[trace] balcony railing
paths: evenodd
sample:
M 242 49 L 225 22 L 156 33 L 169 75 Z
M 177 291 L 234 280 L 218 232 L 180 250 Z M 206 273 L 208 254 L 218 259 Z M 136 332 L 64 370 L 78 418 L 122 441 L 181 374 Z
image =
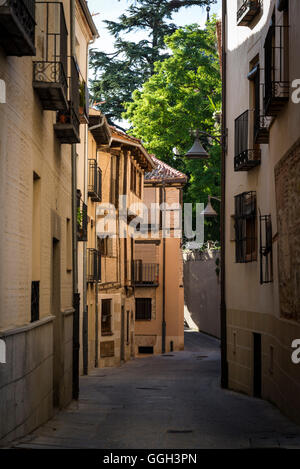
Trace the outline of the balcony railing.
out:
M 33 56 L 36 54 L 35 45 L 35 0 L 0 0 L 0 44 L 4 49 L 6 55 L 13 56 Z
M 238 26 L 247 26 L 251 24 L 253 20 L 260 12 L 262 8 L 262 0 L 237 0 L 237 22 Z
M 251 134 L 249 127 L 249 116 L 250 114 L 248 110 L 245 112 L 235 120 L 235 148 L 234 167 L 235 171 L 248 171 L 260 164 L 261 158 L 261 153 L 260 149 L 254 147 L 251 143 L 251 138 L 249 138 Z
M 55 133 L 60 143 L 65 144 L 73 144 L 80 143 L 80 133 L 79 129 L 80 125 L 79 110 L 79 72 L 77 64 L 75 58 L 71 56 L 70 61 L 70 67 L 71 73 L 69 91 L 69 96 L 68 111 L 59 111 L 57 114 L 57 122 L 54 126 Z
M 86 242 L 87 240 L 87 229 L 88 219 L 87 210 L 87 206 L 81 199 L 79 193 L 77 196 L 77 215 L 76 213 L 77 219 L 77 241 L 82 242 Z
M 97 165 L 97 163 L 96 159 L 89 159 L 88 185 L 88 194 L 92 201 L 97 202 L 101 202 L 102 198 L 102 174 L 101 170 Z
M 133 285 L 138 286 L 142 286 L 157 287 L 159 284 L 159 264 L 153 263 L 144 263 L 140 260 L 135 260 L 132 264 L 132 274 L 131 276 Z
M 64 111 L 68 110 L 68 91 L 67 72 L 68 68 L 67 47 L 67 41 L 68 35 L 64 12 L 64 8 L 62 3 L 57 3 L 37 2 L 37 6 L 41 11 L 41 16 L 45 22 L 45 51 L 44 56 L 41 60 L 33 62 L 33 86 L 39 97 L 43 110 Z
M 289 30 L 288 26 L 270 26 L 264 45 L 265 53 L 265 83 L 264 106 L 265 115 L 272 116 L 276 116 L 289 99 L 289 94 L 288 63 L 289 59 L 288 48 L 288 36 Z
M 85 81 L 83 79 L 80 84 L 80 98 L 79 111 L 80 123 L 83 124 L 88 124 L 89 122 L 89 92 L 88 87 Z
M 87 249 L 87 282 L 90 283 L 100 282 L 101 280 L 101 255 L 99 251 L 95 249 Z

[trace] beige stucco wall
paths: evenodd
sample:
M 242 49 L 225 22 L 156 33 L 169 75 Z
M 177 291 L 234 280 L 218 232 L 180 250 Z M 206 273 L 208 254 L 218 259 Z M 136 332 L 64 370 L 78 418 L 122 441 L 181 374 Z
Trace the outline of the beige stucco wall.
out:
M 71 224 L 71 145 L 60 145 L 54 134 L 53 125 L 56 121 L 56 111 L 43 111 L 39 99 L 32 86 L 33 57 L 7 57 L 0 46 L 0 78 L 6 82 L 6 104 L 0 104 L 0 195 L 2 202 L 0 208 L 1 223 L 0 236 L 0 335 L 5 339 L 7 350 L 7 363 L 0 366 L 0 417 L 1 425 L 0 438 L 11 439 L 29 432 L 52 416 L 54 383 L 57 383 L 56 403 L 60 408 L 70 402 L 72 395 L 72 342 L 73 325 L 72 292 L 72 263 L 70 256 L 71 231 L 67 231 L 67 219 Z M 40 320 L 31 324 L 31 280 L 40 280 Z M 63 0 L 67 26 L 70 33 L 70 1 Z M 37 23 L 37 57 L 40 57 L 42 43 L 38 40 L 42 26 Z M 79 37 L 80 43 L 84 42 L 82 50 L 82 57 L 86 54 L 87 38 Z M 56 263 L 54 267 L 53 243 L 56 238 Z M 33 176 L 34 172 L 39 178 L 34 191 Z M 53 268 L 57 274 L 54 287 Z M 86 73 L 86 63 L 81 69 Z
M 236 8 L 231 1 L 227 2 L 226 34 L 227 68 L 227 86 L 226 95 L 228 139 L 228 149 L 226 163 L 226 297 L 228 320 L 228 346 L 229 380 L 230 387 L 249 393 L 253 393 L 253 333 L 257 332 L 262 334 L 262 396 L 274 402 L 293 418 L 300 420 L 298 396 L 300 391 L 300 367 L 291 363 L 291 341 L 300 337 L 300 325 L 295 321 L 286 321 L 281 314 L 279 281 L 280 273 L 278 269 L 283 268 L 282 261 L 278 256 L 282 233 L 278 224 L 278 208 L 276 200 L 275 167 L 289 151 L 299 138 L 300 107 L 290 99 L 271 125 L 269 144 L 261 145 L 261 165 L 247 172 L 234 172 L 234 120 L 243 112 L 249 108 L 250 95 L 247 77 L 250 62 L 259 54 L 261 67 L 264 67 L 264 51 L 263 47 L 273 9 L 276 8 L 276 22 L 281 25 L 282 13 L 278 13 L 275 0 L 264 0 L 263 5 L 263 12 L 259 20 L 253 23 L 253 28 L 236 26 Z M 273 229 L 273 264 L 274 282 L 269 284 L 259 285 L 259 261 L 246 264 L 235 263 L 235 246 L 233 233 L 234 195 L 252 190 L 257 192 L 257 206 L 263 215 L 271 214 Z M 300 77 L 300 65 L 297 56 L 300 44 L 299 20 L 300 16 L 300 5 L 298 1 L 291 0 L 289 10 L 290 82 Z M 297 208 L 299 219 L 299 200 L 295 194 L 292 198 L 287 191 L 283 204 L 288 214 Z M 291 155 L 295 162 L 291 175 L 299 170 L 295 155 Z M 296 253 L 290 251 L 285 254 L 291 259 Z M 270 372 L 270 363 L 274 358 L 274 371 Z M 285 180 L 288 185 L 289 176 L 287 171 Z M 294 220 L 295 227 L 297 216 Z
M 137 355 L 139 351 L 139 346 L 153 346 L 153 353 L 157 354 L 162 352 L 162 331 L 163 309 L 163 257 L 164 243 L 161 230 L 157 236 L 157 244 L 147 244 L 147 238 L 142 238 L 136 243 L 135 254 L 135 259 L 140 259 L 145 263 L 159 263 L 159 285 L 156 287 L 143 287 L 136 286 L 135 293 L 136 298 L 152 298 L 152 316 L 150 321 L 145 321 L 139 320 L 135 322 L 135 347 Z M 181 239 L 173 237 L 175 232 L 171 230 L 171 237 L 165 239 L 165 309 L 166 331 L 166 352 L 172 350 L 182 350 L 184 347 L 184 299 L 183 276 L 183 262 L 181 248 Z M 159 203 L 159 188 L 150 186 L 148 181 L 144 189 L 144 202 L 150 209 L 151 203 Z M 166 203 L 170 204 L 179 203 L 180 197 L 180 188 L 166 186 Z M 174 217 L 170 216 L 172 229 L 174 226 Z M 156 221 L 159 221 L 159 216 L 156 214 Z M 145 244 L 139 243 L 146 240 Z
M 184 289 L 185 305 L 184 318 L 189 327 L 214 336 L 220 339 L 220 280 L 216 273 L 216 260 L 220 258 L 220 251 L 209 250 L 204 252 L 187 252 L 183 254 L 184 262 Z

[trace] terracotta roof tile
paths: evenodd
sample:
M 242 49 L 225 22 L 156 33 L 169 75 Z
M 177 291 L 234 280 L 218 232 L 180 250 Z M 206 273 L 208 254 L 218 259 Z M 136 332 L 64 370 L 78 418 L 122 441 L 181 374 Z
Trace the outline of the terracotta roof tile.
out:
M 188 177 L 183 173 L 173 168 L 164 162 L 160 160 L 153 155 L 150 155 L 152 159 L 156 166 L 157 167 L 150 172 L 145 172 L 145 181 L 150 181 L 157 182 L 162 181 L 175 182 L 187 183 Z

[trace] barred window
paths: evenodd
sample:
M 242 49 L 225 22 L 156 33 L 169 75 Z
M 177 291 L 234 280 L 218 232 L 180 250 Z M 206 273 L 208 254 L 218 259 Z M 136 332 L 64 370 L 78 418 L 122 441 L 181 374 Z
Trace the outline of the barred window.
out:
M 136 320 L 151 320 L 152 310 L 152 299 L 150 298 L 136 298 Z
M 261 284 L 273 282 L 273 265 L 272 242 L 272 228 L 271 215 L 260 215 L 260 277 L 260 282 Z
M 256 205 L 256 192 L 250 191 L 235 196 L 235 232 L 236 254 L 236 263 L 243 263 L 252 262 L 257 260 L 257 228 Z

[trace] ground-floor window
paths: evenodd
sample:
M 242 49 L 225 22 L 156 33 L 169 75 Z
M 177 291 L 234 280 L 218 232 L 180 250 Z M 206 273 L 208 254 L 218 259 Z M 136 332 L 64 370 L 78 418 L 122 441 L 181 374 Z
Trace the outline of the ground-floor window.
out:
M 152 308 L 152 299 L 150 298 L 136 298 L 136 320 L 151 320 Z
M 112 300 L 110 299 L 102 299 L 101 306 L 101 331 L 102 335 L 108 335 L 112 334 L 112 321 L 111 308 Z

